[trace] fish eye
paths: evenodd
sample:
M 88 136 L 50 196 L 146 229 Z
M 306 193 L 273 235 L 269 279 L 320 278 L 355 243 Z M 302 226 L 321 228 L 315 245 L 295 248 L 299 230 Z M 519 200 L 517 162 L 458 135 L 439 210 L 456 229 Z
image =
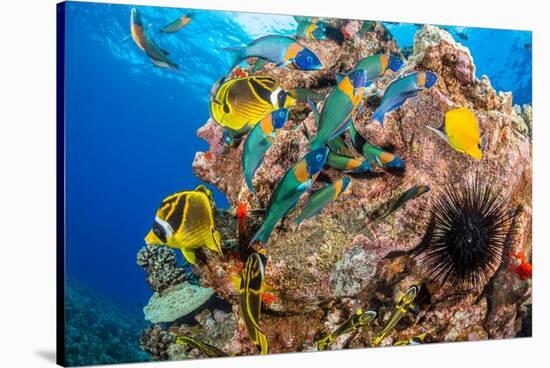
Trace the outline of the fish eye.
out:
M 313 62 L 313 58 L 311 56 L 307 56 L 306 59 L 306 61 L 310 63 Z
M 283 118 L 285 114 L 283 113 L 285 112 L 281 111 L 279 113 L 279 117 L 282 118 Z
M 319 161 L 323 160 L 322 159 L 322 155 L 321 154 L 317 154 L 316 156 L 316 160 Z
M 154 229 L 153 227 L 153 232 L 156 236 L 160 236 L 160 231 L 159 229 L 155 227 Z

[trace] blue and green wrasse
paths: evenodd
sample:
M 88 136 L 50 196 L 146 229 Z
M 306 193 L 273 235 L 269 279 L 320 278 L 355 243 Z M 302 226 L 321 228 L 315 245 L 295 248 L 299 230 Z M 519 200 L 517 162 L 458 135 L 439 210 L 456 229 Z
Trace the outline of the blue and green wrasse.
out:
M 195 265 L 195 252 L 197 248 L 205 247 L 222 255 L 220 233 L 214 228 L 214 218 L 212 209 L 213 201 L 213 193 L 203 185 L 199 185 L 195 190 L 178 192 L 165 198 L 158 209 L 151 229 L 145 237 L 145 241 L 149 246 L 164 245 L 181 250 L 187 262 Z
M 365 160 L 360 160 L 353 158 L 350 150 L 347 146 L 341 134 L 328 142 L 329 152 L 326 163 L 327 166 L 349 173 L 357 174 L 372 170 L 371 164 Z M 310 98 L 308 102 L 313 113 L 316 125 L 318 128 L 319 113 L 315 104 Z
M 344 173 L 357 174 L 367 172 L 372 170 L 372 167 L 369 161 L 365 160 L 361 160 L 351 157 L 337 154 L 330 150 L 327 158 L 326 165 L 332 168 L 343 171 Z
M 188 336 L 178 336 L 175 342 L 177 344 L 199 350 L 200 352 L 208 357 L 224 357 L 229 356 L 225 352 L 211 345 L 205 343 L 201 341 Z
M 357 330 L 362 327 L 371 323 L 376 317 L 377 313 L 373 311 L 368 311 L 364 312 L 360 307 L 353 315 L 334 331 L 329 335 L 322 339 L 318 341 L 318 350 L 327 350 L 335 341 L 339 337 L 347 333 Z
M 311 151 L 289 169 L 277 185 L 269 200 L 263 224 L 256 233 L 251 241 L 251 245 L 257 242 L 266 245 L 273 230 L 279 221 L 293 209 L 294 209 L 301 196 L 310 188 L 325 164 L 329 149 L 325 146 Z
M 131 21 L 130 23 L 131 35 L 137 46 L 145 52 L 155 66 L 176 70 L 180 67 L 177 64 L 168 58 L 169 53 L 158 46 L 147 34 L 144 29 L 142 19 L 136 8 L 132 8 L 131 13 Z
M 368 142 L 356 129 L 352 121 L 350 125 L 350 135 L 352 143 L 355 149 L 362 154 L 364 158 L 372 164 L 376 164 L 381 167 L 387 168 L 400 169 L 405 167 L 404 161 L 396 155 L 392 153 L 384 151 L 379 147 Z
M 378 334 L 373 341 L 372 346 L 377 346 L 397 324 L 408 311 L 412 309 L 412 305 L 416 296 L 418 292 L 418 288 L 415 284 L 406 291 L 400 299 L 395 307 L 393 312 L 388 321 L 382 330 Z
M 159 33 L 174 33 L 178 31 L 189 24 L 192 20 L 194 16 L 193 12 L 182 16 L 173 21 L 165 26 L 161 29 L 160 28 Z
M 248 257 L 240 278 L 239 289 L 241 313 L 251 340 L 258 348 L 261 354 L 268 354 L 268 343 L 266 335 L 260 327 L 259 322 L 263 292 L 265 287 L 264 281 L 265 277 L 265 266 L 267 261 L 263 249 L 258 252 L 251 253 Z
M 317 134 L 311 144 L 311 148 L 314 149 L 321 147 L 344 132 L 349 127 L 349 123 L 362 100 L 367 80 L 366 73 L 362 70 L 356 70 L 343 77 L 330 93 L 323 105 L 318 121 L 318 127 Z
M 398 341 L 393 344 L 395 346 L 416 345 L 420 345 L 424 343 L 428 335 L 429 334 L 425 332 L 406 340 L 402 340 Z
M 437 77 L 433 72 L 427 71 L 421 71 L 412 73 L 404 77 L 398 79 L 389 84 L 385 91 L 380 104 L 371 117 L 370 122 L 376 121 L 383 125 L 385 115 L 388 113 L 393 111 L 402 106 L 407 99 L 416 96 L 421 91 L 425 89 L 430 88 L 436 83 Z
M 304 21 L 298 22 L 298 25 L 296 33 L 297 37 L 312 41 L 319 41 L 323 40 L 327 38 L 326 33 L 326 29 L 324 23 L 317 21 L 314 22 L 306 20 Z
M 286 123 L 288 115 L 288 109 L 282 108 L 273 111 L 267 115 L 254 126 L 247 138 L 244 144 L 242 155 L 242 169 L 246 184 L 251 192 L 254 192 L 252 180 L 256 171 L 262 163 L 264 155 L 273 144 L 278 137 L 279 131 Z
M 403 66 L 403 62 L 398 56 L 386 54 L 377 54 L 365 58 L 359 61 L 355 66 L 354 70 L 365 70 L 367 74 L 367 78 L 369 83 L 385 75 L 389 70 L 395 73 Z
M 416 185 L 404 191 L 396 200 L 392 202 L 387 210 L 381 215 L 379 219 L 381 220 L 385 218 L 397 210 L 401 207 L 408 201 L 418 197 L 425 193 L 430 192 L 430 187 L 426 185 Z
M 292 38 L 284 36 L 271 35 L 259 38 L 244 47 L 232 48 L 225 48 L 232 53 L 233 64 L 232 69 L 242 61 L 248 58 L 256 57 L 275 64 L 279 67 L 287 67 L 292 69 L 305 70 L 318 70 L 322 68 L 322 64 L 315 53 Z
M 296 218 L 295 222 L 298 226 L 303 220 L 311 218 L 321 212 L 327 204 L 337 200 L 341 193 L 344 193 L 347 189 L 350 183 L 351 179 L 345 177 L 338 180 L 329 185 L 325 186 L 321 189 L 312 194 L 304 206 L 300 215 Z

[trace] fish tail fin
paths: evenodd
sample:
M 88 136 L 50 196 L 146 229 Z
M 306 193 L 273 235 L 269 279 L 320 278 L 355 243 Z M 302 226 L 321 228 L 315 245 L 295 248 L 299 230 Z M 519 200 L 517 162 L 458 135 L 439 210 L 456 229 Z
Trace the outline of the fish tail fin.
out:
M 225 48 L 222 50 L 229 52 L 230 57 L 231 61 L 231 66 L 230 70 L 234 69 L 244 58 L 244 52 L 246 48 L 244 47 L 231 47 L 229 48 Z
M 245 182 L 249 190 L 252 194 L 255 194 L 255 190 L 254 190 L 252 182 L 252 178 L 250 177 L 245 177 Z
M 269 239 L 274 228 L 276 224 L 271 222 L 272 221 L 264 221 L 264 222 L 260 228 L 255 234 L 251 241 L 250 242 L 250 246 L 251 246 L 256 243 L 260 243 L 261 247 L 267 245 Z
M 375 111 L 371 117 L 370 119 L 370 123 L 375 122 L 376 122 L 380 123 L 383 128 L 384 124 L 384 120 L 385 112 L 381 109 L 379 108 L 375 110 Z

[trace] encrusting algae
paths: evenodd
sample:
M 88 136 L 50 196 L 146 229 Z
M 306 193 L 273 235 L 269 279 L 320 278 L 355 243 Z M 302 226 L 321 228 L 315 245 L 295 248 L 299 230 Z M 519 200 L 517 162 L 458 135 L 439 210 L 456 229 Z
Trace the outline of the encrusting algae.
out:
M 197 152 L 193 166 L 196 176 L 227 194 L 231 209 L 216 210 L 211 191 L 202 186 L 164 198 L 145 242 L 150 246 L 161 244 L 180 249 L 202 286 L 211 288 L 226 303 L 229 317 L 217 322 L 216 328 L 190 327 L 175 320 L 166 327 L 170 334 L 168 346 L 186 351 L 173 357 L 241 355 L 398 345 L 411 345 L 443 341 L 514 337 L 529 318 L 531 265 L 530 210 L 531 161 L 529 136 L 516 130 L 523 117 L 513 112 L 510 94 L 496 94 L 486 79 L 476 80 L 473 61 L 468 51 L 439 27 L 424 26 L 417 31 L 414 48 L 406 58 L 382 23 L 298 17 L 298 40 L 276 35 L 263 37 L 242 48 L 229 50 L 234 56 L 235 67 L 214 86 L 211 97 L 211 120 L 197 132 L 211 144 L 208 153 Z M 431 217 L 440 213 L 437 203 L 447 204 L 446 211 L 465 215 L 470 209 L 468 200 L 444 192 L 452 183 L 458 192 L 470 189 L 464 178 L 474 172 L 508 184 L 498 196 L 524 209 L 514 213 L 514 233 L 508 236 L 499 226 L 499 255 L 510 255 L 504 264 L 494 256 L 488 269 L 478 269 L 467 258 L 449 261 L 451 229 L 442 251 L 432 234 L 443 226 Z M 475 288 L 456 288 L 473 273 L 483 275 L 473 281 Z M 486 210 L 490 194 L 476 193 L 480 211 Z M 504 205 L 497 209 L 511 218 L 511 209 Z M 452 265 L 451 271 L 440 271 L 442 261 Z M 153 336 L 150 328 L 141 341 L 145 347 L 149 335 Z M 506 303 L 494 293 L 507 293 Z

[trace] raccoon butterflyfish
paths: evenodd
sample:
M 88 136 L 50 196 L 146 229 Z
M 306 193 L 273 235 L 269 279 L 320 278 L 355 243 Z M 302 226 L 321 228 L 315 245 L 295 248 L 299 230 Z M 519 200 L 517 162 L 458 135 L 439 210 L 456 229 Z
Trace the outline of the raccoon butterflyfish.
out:
M 310 196 L 304 206 L 300 215 L 296 218 L 295 223 L 299 225 L 303 220 L 308 219 L 318 214 L 324 209 L 326 205 L 338 199 L 339 196 L 346 191 L 350 183 L 351 179 L 344 177 L 344 178 L 337 180 L 331 184 L 325 186 Z
M 245 182 L 249 190 L 253 192 L 252 180 L 256 171 L 262 163 L 264 155 L 274 143 L 278 136 L 280 131 L 286 123 L 288 115 L 288 109 L 284 108 L 275 110 L 268 114 L 258 122 L 250 132 L 245 141 L 242 154 L 242 169 Z
M 317 134 L 311 143 L 311 148 L 314 149 L 324 146 L 329 141 L 343 133 L 348 127 L 354 113 L 362 100 L 364 93 L 364 88 L 367 82 L 366 73 L 362 70 L 356 70 L 343 77 L 339 83 L 335 86 L 328 96 L 319 115 Z
M 178 69 L 178 65 L 169 58 L 168 57 L 169 53 L 158 46 L 149 36 L 144 29 L 142 19 L 136 8 L 132 8 L 131 13 L 131 20 L 130 25 L 131 35 L 137 46 L 144 51 L 153 63 L 155 66 L 176 70 Z
M 159 33 L 174 33 L 178 31 L 189 24 L 192 20 L 194 16 L 194 13 L 189 13 L 187 14 L 182 16 L 176 19 L 159 30 Z
M 427 127 L 433 131 L 450 145 L 454 149 L 459 152 L 467 154 L 480 161 L 483 155 L 482 149 L 485 144 L 485 138 L 480 136 L 480 131 L 477 119 L 474 113 L 466 108 L 463 107 L 451 110 L 445 113 L 445 120 L 443 126 L 438 129 L 428 126 Z
M 243 135 L 247 134 L 258 121 L 274 110 L 281 108 L 287 108 L 293 106 L 296 102 L 294 98 L 290 97 L 287 92 L 283 90 L 275 80 L 269 77 L 255 76 L 250 77 L 231 79 L 224 82 L 219 86 L 211 98 L 210 107 L 210 113 L 215 122 L 224 129 L 224 143 L 229 144 L 238 143 Z
M 213 196 L 212 192 L 203 185 L 199 185 L 195 190 L 178 192 L 165 198 L 158 209 L 152 228 L 144 239 L 148 245 L 164 245 L 181 250 L 186 260 L 191 264 L 195 264 L 195 250 L 201 247 L 205 247 L 222 255 L 220 234 L 215 228 L 212 208 Z
M 263 59 L 269 62 L 274 63 L 278 66 L 301 70 L 318 70 L 322 68 L 322 65 L 315 53 L 291 37 L 275 35 L 269 35 L 257 39 L 253 41 L 245 47 L 229 48 L 225 49 L 231 52 L 233 64 L 232 69 L 242 61 L 248 58 L 254 57 Z
M 424 343 L 428 335 L 428 333 L 424 332 L 407 340 L 402 340 L 398 341 L 393 344 L 394 346 L 415 345 L 419 345 Z
M 266 335 L 260 327 L 259 322 L 263 292 L 265 287 L 264 278 L 265 280 L 265 267 L 267 259 L 265 255 L 265 250 L 261 250 L 257 252 L 251 253 L 248 257 L 240 278 L 233 281 L 238 282 L 240 299 L 240 305 L 241 313 L 251 341 L 257 346 L 261 354 L 268 354 L 268 343 Z
M 355 149 L 362 154 L 364 158 L 372 164 L 376 164 L 381 167 L 396 169 L 401 169 L 405 167 L 405 163 L 401 158 L 394 154 L 383 150 L 379 147 L 370 143 L 357 131 L 353 122 L 353 120 L 350 125 L 350 135 L 352 143 Z
M 397 210 L 401 207 L 408 201 L 412 199 L 416 198 L 425 193 L 430 191 L 430 187 L 426 185 L 416 185 L 406 190 L 395 200 L 391 202 L 387 210 L 381 215 L 379 219 L 381 220 L 385 218 Z
M 403 105 L 407 99 L 416 96 L 420 91 L 431 87 L 436 83 L 437 77 L 433 72 L 427 71 L 421 71 L 409 74 L 392 82 L 385 90 L 380 104 L 371 117 L 370 122 L 376 121 L 383 125 L 385 115 L 395 110 Z
M 340 326 L 329 335 L 322 339 L 317 342 L 318 350 L 327 350 L 334 342 L 337 338 L 345 334 L 356 330 L 372 322 L 376 318 L 377 314 L 375 311 L 367 311 L 365 312 L 360 308 L 347 320 Z
M 412 305 L 415 299 L 418 292 L 418 286 L 413 285 L 402 295 L 394 309 L 393 313 L 391 314 L 390 318 L 382 330 L 378 334 L 371 345 L 377 346 L 397 324 L 401 319 L 408 311 L 412 309 Z
M 205 343 L 201 341 L 188 336 L 178 336 L 175 342 L 180 345 L 187 346 L 191 348 L 198 349 L 200 352 L 208 357 L 224 357 L 229 356 L 225 352 L 211 345 Z
M 264 220 L 260 228 L 255 234 L 250 244 L 251 246 L 258 241 L 262 245 L 266 245 L 274 228 L 281 219 L 294 209 L 300 198 L 307 190 L 311 188 L 313 183 L 324 166 L 328 153 L 328 147 L 322 147 L 311 151 L 289 169 L 277 185 L 269 200 Z

